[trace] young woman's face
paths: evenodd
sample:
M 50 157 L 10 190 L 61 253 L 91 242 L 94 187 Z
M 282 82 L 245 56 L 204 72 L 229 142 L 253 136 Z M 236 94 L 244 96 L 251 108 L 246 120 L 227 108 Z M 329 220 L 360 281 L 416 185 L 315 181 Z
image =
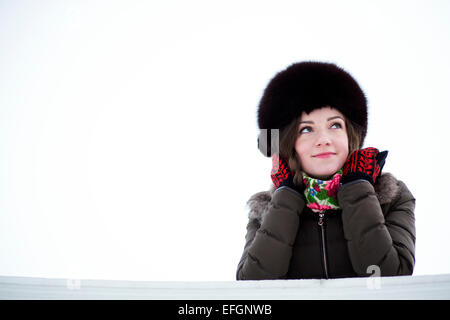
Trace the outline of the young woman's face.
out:
M 302 113 L 298 130 L 298 136 L 295 145 L 295 149 L 301 165 L 304 172 L 310 176 L 321 179 L 326 180 L 343 167 L 348 155 L 348 140 L 344 117 L 340 112 L 335 109 L 327 107 L 314 110 L 310 114 Z

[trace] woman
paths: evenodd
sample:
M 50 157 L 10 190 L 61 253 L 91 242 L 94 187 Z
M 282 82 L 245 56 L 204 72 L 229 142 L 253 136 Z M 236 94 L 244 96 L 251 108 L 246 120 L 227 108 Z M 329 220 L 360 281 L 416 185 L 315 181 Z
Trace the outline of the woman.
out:
M 368 276 L 375 270 L 382 276 L 411 275 L 415 264 L 415 220 L 414 216 L 415 200 L 405 184 L 388 173 L 381 173 L 387 154 L 375 148 L 362 148 L 367 129 L 367 104 L 365 96 L 358 84 L 346 71 L 331 63 L 311 62 L 300 62 L 292 65 L 279 73 L 269 82 L 258 107 L 258 123 L 261 133 L 258 142 L 259 147 L 266 156 L 272 156 L 273 168 L 271 174 L 273 185 L 270 190 L 253 195 L 248 202 L 250 209 L 245 248 L 237 270 L 237 280 L 333 278 Z M 279 145 L 270 140 L 274 132 L 279 132 Z M 271 133 L 267 139 L 263 134 L 267 132 Z

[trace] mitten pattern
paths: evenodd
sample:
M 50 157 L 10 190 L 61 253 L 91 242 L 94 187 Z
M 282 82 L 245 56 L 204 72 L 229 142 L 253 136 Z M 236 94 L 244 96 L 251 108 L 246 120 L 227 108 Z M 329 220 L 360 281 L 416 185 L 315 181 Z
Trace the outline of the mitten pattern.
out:
M 272 155 L 272 163 L 271 178 L 276 188 L 278 188 L 283 185 L 292 186 L 293 175 L 288 165 L 287 160 L 283 157 L 276 153 Z
M 375 183 L 376 179 L 381 173 L 382 168 L 386 157 L 388 152 L 386 151 L 380 153 L 378 149 L 370 147 L 360 150 L 354 151 L 349 158 L 345 164 L 343 170 L 342 184 L 359 179 L 364 179 L 368 181 L 373 184 Z

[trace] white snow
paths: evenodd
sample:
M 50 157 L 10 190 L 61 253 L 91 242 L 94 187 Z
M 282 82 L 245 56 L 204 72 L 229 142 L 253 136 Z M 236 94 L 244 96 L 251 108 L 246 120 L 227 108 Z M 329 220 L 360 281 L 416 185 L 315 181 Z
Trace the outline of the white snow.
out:
M 352 278 L 325 280 L 318 279 L 308 280 L 284 280 L 197 282 L 169 281 L 133 281 L 109 280 L 60 279 L 0 276 L 0 299 L 26 299 L 47 300 L 59 299 L 116 300 L 114 299 L 133 300 L 147 299 L 152 300 L 228 300 L 232 299 L 253 300 L 332 299 L 347 299 L 370 300 L 380 299 L 393 300 L 426 300 L 430 299 L 445 300 L 450 299 L 450 274 L 434 275 L 385 277 Z

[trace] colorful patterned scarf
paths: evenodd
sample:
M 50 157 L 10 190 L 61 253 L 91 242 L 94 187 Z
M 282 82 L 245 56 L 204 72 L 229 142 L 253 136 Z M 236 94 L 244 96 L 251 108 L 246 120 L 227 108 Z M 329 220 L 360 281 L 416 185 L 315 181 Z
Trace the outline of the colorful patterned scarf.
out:
M 337 198 L 337 192 L 339 188 L 342 174 L 342 169 L 335 173 L 335 174 L 331 180 L 324 181 L 319 179 L 312 178 L 303 173 L 303 181 L 306 187 L 304 192 L 306 199 L 308 207 L 314 212 L 318 213 L 322 212 L 326 210 L 335 210 L 340 209 Z

